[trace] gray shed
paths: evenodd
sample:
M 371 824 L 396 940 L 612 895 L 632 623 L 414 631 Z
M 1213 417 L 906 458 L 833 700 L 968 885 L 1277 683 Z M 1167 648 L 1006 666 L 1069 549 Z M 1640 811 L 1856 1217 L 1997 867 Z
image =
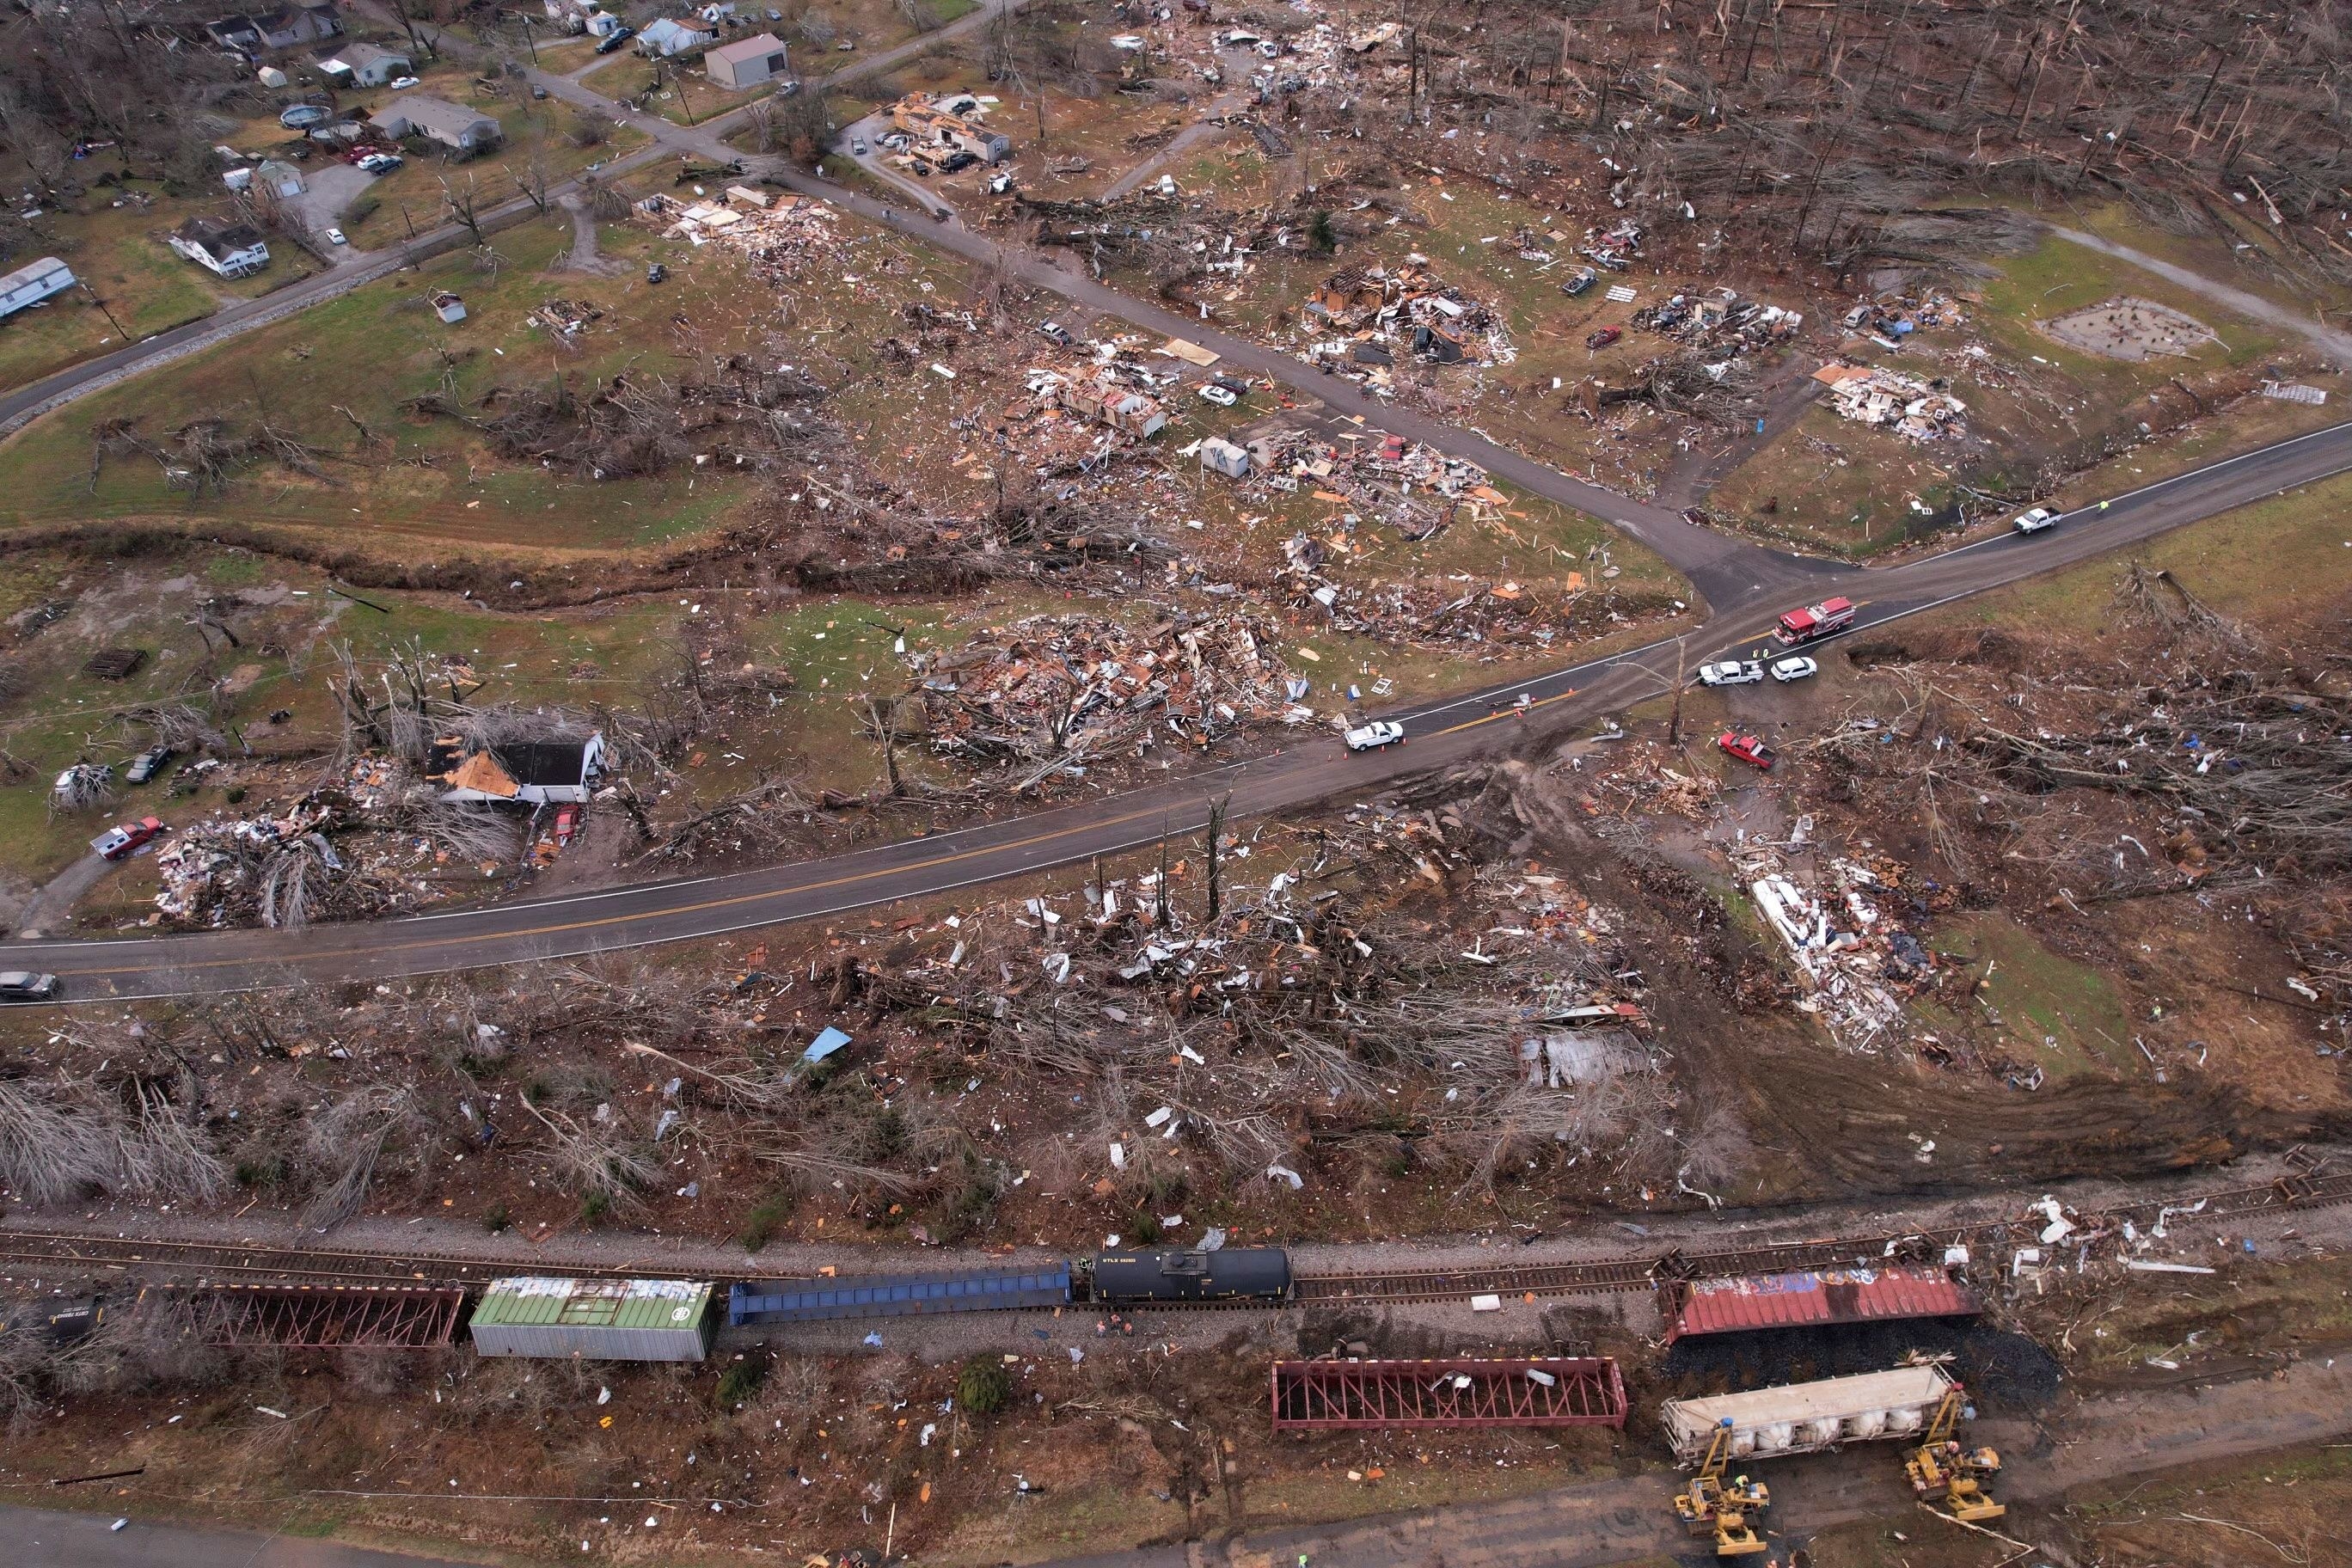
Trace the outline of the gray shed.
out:
M 493 1280 L 474 1310 L 470 1324 L 476 1350 L 481 1355 L 642 1361 L 699 1361 L 706 1355 L 714 1331 L 709 1282 L 515 1277 Z

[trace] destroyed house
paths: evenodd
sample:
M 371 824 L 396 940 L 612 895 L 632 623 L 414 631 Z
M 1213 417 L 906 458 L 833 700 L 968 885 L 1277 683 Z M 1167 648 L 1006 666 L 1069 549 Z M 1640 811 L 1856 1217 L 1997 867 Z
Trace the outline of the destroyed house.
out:
M 893 125 L 922 145 L 966 153 L 993 164 L 1010 154 L 1010 139 L 965 116 L 951 114 L 919 98 L 908 98 L 894 103 L 890 110 Z
M 257 14 L 228 16 L 205 24 L 205 32 L 220 47 L 247 53 L 288 48 L 340 36 L 344 30 L 331 4 L 279 5 Z
M 437 739 L 427 764 L 427 777 L 445 787 L 441 799 L 447 803 L 516 803 L 536 805 L 585 802 L 602 771 L 604 750 L 601 731 L 583 738 L 532 742 L 512 742 L 468 751 L 458 736 Z

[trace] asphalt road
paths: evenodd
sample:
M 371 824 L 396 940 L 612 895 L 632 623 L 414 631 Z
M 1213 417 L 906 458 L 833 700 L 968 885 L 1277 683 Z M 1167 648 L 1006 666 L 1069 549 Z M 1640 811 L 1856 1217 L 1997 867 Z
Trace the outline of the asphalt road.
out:
M 1005 821 L 794 864 L 721 876 L 646 883 L 469 910 L 290 931 L 247 930 L 156 938 L 0 942 L 0 964 L 58 973 L 66 1002 L 163 995 L 296 983 L 369 979 L 577 955 L 717 934 L 924 896 L 1136 847 L 1203 826 L 1211 799 L 1223 797 L 1233 820 L 1287 811 L 1337 796 L 1367 795 L 1401 777 L 1523 745 L 1624 709 L 1669 689 L 1676 671 L 1727 654 L 1765 651 L 1776 616 L 1801 600 L 1749 593 L 1702 631 L 1518 682 L 1402 710 L 1409 742 L 1376 754 L 1349 755 L 1328 731 L 1308 726 L 1275 752 L 1118 795 L 1098 796 Z M 2352 423 L 2274 445 L 2119 497 L 2029 539 L 2008 534 L 1889 569 L 1820 571 L 1806 588 L 1848 594 L 1861 605 L 1855 633 L 2042 573 L 2352 468 Z M 1533 704 L 1525 719 L 1507 710 L 1522 692 Z
M 2352 468 L 2352 424 L 2295 438 L 2129 494 L 2032 540 L 2005 535 L 1899 566 L 1871 571 L 1769 551 L 1692 524 L 1677 514 L 1553 469 L 1471 433 L 1380 402 L 1342 378 L 1319 374 L 1293 358 L 1120 293 L 1027 251 L 1002 247 L 951 219 L 927 222 L 795 168 L 771 177 L 976 262 L 1003 265 L 1025 281 L 1103 313 L 1213 348 L 1229 363 L 1299 389 L 1338 411 L 1468 458 L 1521 488 L 1611 521 L 1682 570 L 1715 613 L 1701 632 L 1488 690 L 1385 715 L 1406 722 L 1411 743 L 1381 754 L 1350 757 L 1319 729 L 1260 757 L 1018 818 L 794 865 L 724 876 L 641 884 L 471 910 L 291 931 L 246 931 L 118 941 L 23 941 L 0 944 L 0 962 L 58 973 L 66 1003 L 426 973 L 567 956 L 710 935 L 944 891 L 1128 849 L 1202 826 L 1210 799 L 1223 797 L 1234 819 L 1287 810 L 1516 745 L 1634 704 L 1669 688 L 1677 670 L 1731 651 L 1759 651 L 1781 610 L 1839 591 L 1861 603 L 1858 631 L 2126 543 Z M 720 160 L 739 155 L 721 140 L 731 116 L 690 128 L 636 115 L 654 141 L 636 160 L 675 154 Z M 615 105 L 569 78 L 533 72 L 530 79 L 563 100 L 610 110 Z M 859 62 L 856 70 L 879 69 L 936 36 Z M 1532 704 L 1525 717 L 1496 710 L 1524 694 Z M 960 28 L 1015 3 L 995 0 Z

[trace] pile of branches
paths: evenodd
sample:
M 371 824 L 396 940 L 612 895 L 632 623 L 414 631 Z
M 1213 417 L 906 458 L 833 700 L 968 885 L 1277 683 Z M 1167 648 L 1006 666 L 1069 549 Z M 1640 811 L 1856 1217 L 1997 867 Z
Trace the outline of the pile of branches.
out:
M 1692 351 L 1652 358 L 1636 370 L 1630 380 L 1614 384 L 1589 384 L 1587 416 L 1597 417 L 1601 409 L 1633 403 L 1644 403 L 1664 415 L 1689 417 L 1729 429 L 1752 422 L 1752 372 L 1743 359 L 1724 360 L 1701 352 Z
M 2225 868 L 2269 878 L 2317 879 L 2352 870 L 2352 703 L 2238 670 L 2084 734 L 2020 734 L 1988 726 L 1964 743 L 1999 782 L 2030 795 L 2081 788 L 2136 797 L 2159 805 L 2178 825 L 2174 852 L 2194 863 L 2176 872 L 2141 850 L 2142 868 L 2118 870 L 2105 896 L 2179 890 Z
M 76 1201 L 95 1191 L 133 1200 L 166 1196 L 202 1204 L 221 1195 L 229 1186 L 227 1167 L 212 1147 L 193 1108 L 196 1097 L 194 1075 L 184 1070 L 155 1077 L 126 1077 L 105 1088 L 86 1079 L 0 1079 L 0 1185 L 27 1203 L 44 1206 Z
M 495 384 L 469 407 L 444 390 L 405 399 L 401 408 L 415 418 L 449 418 L 475 429 L 505 459 L 547 462 L 583 478 L 611 479 L 656 475 L 688 460 L 733 468 L 770 468 L 786 456 L 804 456 L 835 440 L 838 431 L 819 411 L 829 391 L 800 372 L 762 371 L 739 354 L 721 363 L 710 378 L 639 377 L 625 372 L 583 394 L 562 374 L 548 384 Z
M 95 427 L 89 483 L 93 492 L 107 458 L 134 453 L 149 458 L 161 467 L 167 487 L 202 494 L 223 492 L 233 477 L 258 462 L 271 462 L 283 471 L 332 483 L 323 466 L 331 454 L 266 417 L 244 431 L 234 430 L 226 419 L 212 416 L 191 421 L 156 438 L 142 434 L 134 416 L 104 419 Z
M 2011 195 L 2076 202 L 2123 199 L 2176 230 L 2266 231 L 2272 262 L 2339 279 L 2352 276 L 2352 256 L 2327 231 L 2352 174 L 2339 14 L 2273 0 L 2224 12 L 2196 12 L 2136 0 L 2088 9 L 2052 0 L 1966 9 L 1888 7 L 1845 0 L 1799 12 L 1746 1 L 1696 13 L 1668 32 L 1639 0 L 1602 0 L 1563 24 L 1553 10 L 1523 4 L 1423 26 L 1420 37 L 1432 52 L 1459 51 L 1458 68 L 1433 77 L 1475 107 L 1479 79 L 1581 127 L 1619 172 L 1618 202 L 1678 215 L 1688 202 L 1700 230 L 1733 247 L 1807 253 L 1845 268 L 1884 261 L 1948 260 L 1950 243 L 2003 239 L 1954 216 L 1953 195 Z

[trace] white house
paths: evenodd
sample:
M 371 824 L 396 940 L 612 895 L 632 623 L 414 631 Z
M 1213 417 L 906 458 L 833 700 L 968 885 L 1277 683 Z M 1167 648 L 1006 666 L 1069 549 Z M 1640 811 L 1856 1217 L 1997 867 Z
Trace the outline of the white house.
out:
M 427 765 L 427 778 L 445 786 L 441 800 L 451 803 L 541 805 L 586 802 L 594 789 L 594 781 L 602 770 L 605 748 L 600 732 L 593 732 L 583 739 L 505 743 L 469 752 L 456 736 L 436 741 Z
M 413 74 L 413 62 L 406 54 L 388 49 L 361 40 L 347 45 L 319 63 L 320 70 L 342 87 L 372 87 L 383 85 L 396 78 Z
M 191 217 L 166 238 L 173 250 L 225 278 L 240 278 L 266 268 L 270 257 L 261 232 L 247 222 L 205 216 Z
M 716 41 L 717 31 L 699 22 L 664 17 L 650 23 L 638 33 L 634 45 L 643 56 L 670 58 L 705 48 Z
M 471 109 L 425 95 L 410 93 L 393 100 L 374 115 L 373 123 L 387 135 L 400 140 L 414 135 L 437 142 L 456 152 L 471 153 L 494 144 L 503 136 L 499 121 Z
M 77 280 L 68 266 L 57 258 L 43 258 L 0 276 L 0 318 L 5 318 L 76 285 Z
M 714 84 L 732 89 L 748 89 L 789 74 L 787 45 L 772 33 L 763 33 L 709 50 L 704 57 L 705 72 Z

